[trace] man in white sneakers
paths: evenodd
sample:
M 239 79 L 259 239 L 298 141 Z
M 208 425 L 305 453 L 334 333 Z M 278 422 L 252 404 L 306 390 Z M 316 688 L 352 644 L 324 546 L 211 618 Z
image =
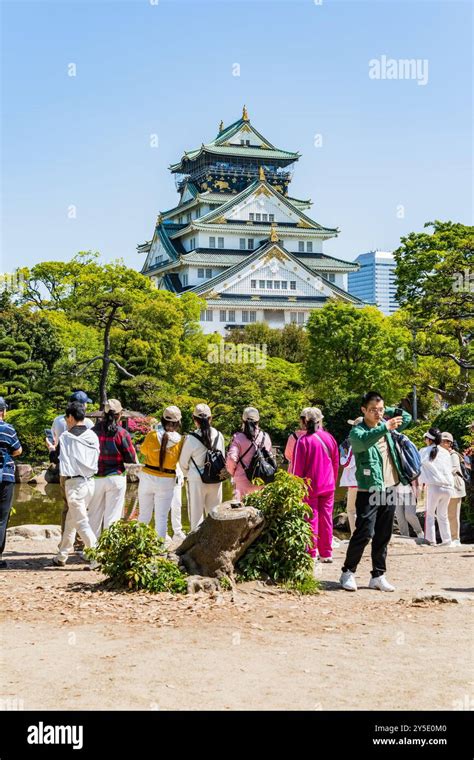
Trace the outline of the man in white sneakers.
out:
M 88 520 L 87 508 L 93 494 L 94 484 L 93 476 L 98 472 L 99 446 L 99 440 L 95 432 L 84 425 L 85 414 L 84 405 L 74 400 L 68 404 L 65 415 L 67 430 L 61 434 L 55 454 L 59 459 L 60 475 L 64 477 L 65 491 L 68 507 L 64 529 L 57 556 L 53 558 L 53 564 L 57 566 L 65 566 L 69 554 L 73 551 L 74 538 L 77 531 L 87 548 L 95 546 L 97 540 Z
M 366 546 L 371 539 L 372 570 L 369 588 L 384 591 L 394 591 L 394 587 L 385 578 L 387 549 L 392 533 L 396 501 L 395 487 L 400 483 L 408 483 L 401 473 L 401 467 L 391 434 L 391 430 L 404 430 L 412 420 L 410 413 L 398 408 L 385 408 L 382 396 L 376 392 L 369 392 L 363 397 L 361 409 L 365 419 L 359 424 L 353 426 L 349 438 L 356 461 L 356 474 L 357 486 L 355 530 L 350 539 L 340 581 L 342 588 L 348 591 L 357 591 L 355 573 Z

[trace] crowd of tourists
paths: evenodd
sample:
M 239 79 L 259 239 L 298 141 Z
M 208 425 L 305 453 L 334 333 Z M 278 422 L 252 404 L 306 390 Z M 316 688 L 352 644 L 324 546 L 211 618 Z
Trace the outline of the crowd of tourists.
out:
M 109 399 L 95 425 L 87 415 L 87 404 L 93 403 L 84 391 L 74 391 L 63 414 L 54 419 L 46 440 L 50 461 L 59 467 L 60 485 L 64 502 L 61 520 L 61 540 L 52 564 L 64 567 L 70 554 L 95 546 L 102 531 L 125 516 L 126 464 L 140 464 L 138 492 L 138 521 L 148 524 L 153 521 L 156 532 L 167 544 L 185 539 L 182 523 L 182 487 L 185 482 L 190 530 L 196 530 L 206 516 L 223 502 L 223 482 L 231 478 L 234 503 L 240 503 L 246 494 L 260 489 L 274 478 L 277 467 L 270 436 L 262 427 L 258 409 L 249 406 L 243 410 L 240 429 L 234 433 L 226 450 L 223 433 L 214 427 L 211 409 L 204 402 L 196 405 L 192 414 L 194 430 L 182 433 L 182 411 L 174 404 L 164 409 L 161 418 L 146 435 L 137 452 L 127 428 L 121 424 L 123 409 L 119 399 Z M 387 548 L 391 538 L 395 516 L 401 536 L 410 537 L 410 528 L 418 545 L 457 546 L 460 542 L 460 508 L 472 470 L 471 458 L 460 455 L 451 432 L 430 428 L 424 435 L 425 446 L 418 450 L 403 432 L 411 423 L 411 415 L 403 408 L 386 406 L 381 395 L 371 391 L 362 398 L 361 416 L 348 420 L 349 434 L 341 446 L 324 426 L 322 411 L 314 406 L 302 409 L 298 428 L 289 436 L 284 452 L 289 472 L 306 480 L 312 540 L 308 550 L 315 563 L 331 563 L 333 548 L 337 543 L 333 535 L 334 498 L 341 468 L 340 486 L 347 488 L 347 515 L 351 535 L 339 580 L 344 590 L 357 591 L 356 571 L 366 547 L 371 542 L 372 571 L 368 587 L 386 592 L 395 590 L 386 577 Z M 8 520 L 12 504 L 15 475 L 14 458 L 22 454 L 21 444 L 13 427 L 5 421 L 7 402 L 0 396 L 0 568 L 9 566 L 3 558 Z M 420 523 L 417 512 L 425 511 L 424 528 Z M 167 534 L 170 517 L 173 539 Z M 441 540 L 437 544 L 436 522 Z

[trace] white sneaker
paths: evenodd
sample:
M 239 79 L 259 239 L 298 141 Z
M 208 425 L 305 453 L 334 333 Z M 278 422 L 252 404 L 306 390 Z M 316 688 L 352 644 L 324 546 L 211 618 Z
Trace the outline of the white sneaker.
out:
M 319 557 L 319 562 L 326 563 L 333 563 L 333 558 L 331 557 L 324 557 L 326 558 Z
M 436 545 L 439 547 L 445 547 L 443 548 L 451 547 L 454 545 L 452 541 L 450 540 L 446 541 L 443 541 L 439 544 Z
M 184 541 L 184 540 L 186 537 L 186 533 L 183 531 L 178 531 L 173 534 L 173 541 Z
M 393 592 L 395 589 L 395 587 L 389 583 L 384 575 L 375 578 L 371 577 L 369 584 L 369 588 L 389 592 Z
M 456 539 L 452 541 L 451 545 L 454 546 L 461 546 L 461 542 L 460 539 Z
M 332 539 L 332 543 L 331 547 L 332 549 L 339 548 L 340 544 L 338 540 L 334 537 Z
M 349 570 L 342 572 L 340 578 L 340 582 L 343 589 L 347 591 L 357 591 L 357 586 L 354 573 Z

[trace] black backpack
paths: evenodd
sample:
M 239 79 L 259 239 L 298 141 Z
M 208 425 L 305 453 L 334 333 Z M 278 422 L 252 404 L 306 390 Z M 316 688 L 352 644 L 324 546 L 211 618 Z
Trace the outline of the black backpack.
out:
M 421 461 L 419 452 L 414 443 L 404 434 L 394 430 L 390 433 L 399 458 L 401 470 L 404 476 L 410 483 L 420 476 L 421 469 Z
M 257 478 L 263 480 L 265 484 L 273 482 L 277 468 L 277 465 L 271 453 L 266 450 L 262 445 L 261 447 L 253 440 L 249 447 L 239 459 L 247 478 L 251 482 Z M 244 466 L 242 459 L 248 452 L 255 445 L 255 452 L 249 464 Z M 264 440 L 265 435 L 262 430 L 262 443 Z
M 209 484 L 215 484 L 220 483 L 230 476 L 225 467 L 225 459 L 221 451 L 215 449 L 218 442 L 218 433 L 210 449 L 206 447 L 206 455 L 203 469 L 202 471 L 191 456 L 191 460 L 194 464 L 200 475 L 202 482 Z M 197 433 L 192 432 L 189 434 L 198 439 L 203 446 L 205 445 L 201 437 Z

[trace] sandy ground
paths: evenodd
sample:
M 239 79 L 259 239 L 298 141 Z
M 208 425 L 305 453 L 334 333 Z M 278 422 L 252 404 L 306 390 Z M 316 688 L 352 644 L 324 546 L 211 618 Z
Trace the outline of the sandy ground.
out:
M 258 583 L 243 584 L 233 599 L 231 592 L 210 596 L 181 597 L 110 592 L 99 589 L 101 573 L 87 571 L 76 556 L 65 569 L 48 567 L 57 542 L 53 540 L 34 541 L 15 537 L 8 541 L 6 555 L 11 568 L 0 573 L 0 597 L 2 654 L 0 699 L 27 709 L 298 709 L 321 710 L 371 709 L 474 709 L 474 679 L 472 649 L 474 545 L 451 548 L 416 547 L 413 541 L 394 538 L 389 549 L 389 579 L 397 586 L 396 593 L 386 594 L 368 589 L 369 559 L 365 557 L 358 571 L 359 592 L 351 594 L 340 589 L 338 582 L 345 545 L 334 551 L 335 564 L 321 566 L 322 593 L 305 598 Z

